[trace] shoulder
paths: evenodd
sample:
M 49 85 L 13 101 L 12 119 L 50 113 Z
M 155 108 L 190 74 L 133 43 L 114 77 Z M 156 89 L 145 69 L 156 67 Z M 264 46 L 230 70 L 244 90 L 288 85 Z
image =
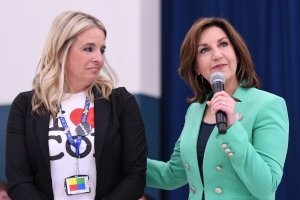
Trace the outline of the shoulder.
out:
M 112 91 L 111 95 L 111 99 L 112 101 L 117 100 L 127 100 L 131 98 L 134 98 L 132 94 L 130 92 L 129 93 L 125 87 L 117 87 L 119 88 L 114 88 Z
M 15 98 L 13 102 L 13 103 L 18 102 L 31 103 L 31 100 L 34 93 L 34 90 L 30 90 L 32 91 L 27 91 L 19 93 Z
M 287 115 L 287 108 L 285 100 L 281 97 L 272 93 L 254 88 L 248 88 L 244 96 L 242 97 L 242 101 L 239 107 L 242 111 L 244 108 L 248 112 L 250 112 L 257 113 L 258 120 L 261 120 L 261 118 L 269 118 L 271 114 L 274 117 L 280 115 L 282 116 L 280 117 L 288 118 Z M 250 110 L 248 109 L 251 108 Z
M 249 108 L 251 108 L 251 110 L 253 118 L 254 118 L 256 112 L 255 122 L 255 126 L 258 127 L 266 125 L 264 124 L 268 124 L 271 126 L 276 126 L 276 124 L 281 124 L 283 128 L 284 127 L 288 127 L 289 120 L 287 106 L 285 100 L 281 97 L 272 93 L 254 88 L 250 88 L 252 89 L 249 89 L 250 93 L 247 100 L 246 98 L 242 104 L 243 108 L 244 109 L 250 112 Z
M 128 104 L 128 102 L 135 104 L 136 104 L 136 100 L 134 96 L 129 92 L 127 90 L 125 87 L 119 87 L 114 89 L 113 88 L 110 98 L 113 104 L 117 104 L 122 105 L 124 106 Z
M 120 87 L 112 89 L 112 90 L 109 96 L 109 100 L 102 98 L 102 96 L 101 92 L 94 87 L 93 90 L 93 92 L 95 96 L 95 101 L 97 101 L 101 99 L 103 100 L 112 101 L 110 102 L 118 101 L 126 99 L 129 99 L 133 97 L 133 95 L 127 91 L 128 90 L 124 87 Z
M 26 113 L 30 111 L 32 107 L 31 104 L 32 97 L 34 93 L 34 90 L 30 91 L 28 91 L 19 93 L 15 98 L 12 103 L 11 108 L 10 107 L 11 112 L 17 112 L 21 111 L 22 112 L 26 112 Z
M 114 96 L 132 96 L 132 94 L 128 92 L 126 88 L 124 87 L 117 87 L 119 88 L 114 88 L 112 91 L 111 95 Z
M 186 119 L 189 116 L 193 118 L 194 117 L 198 115 L 203 109 L 204 111 L 204 109 L 206 105 L 206 101 L 202 103 L 196 102 L 192 103 L 188 108 L 186 114 Z
M 255 88 L 248 88 L 247 96 L 246 100 L 248 99 L 253 101 L 253 99 L 256 99 L 260 101 L 258 102 L 264 103 L 262 104 L 273 102 L 281 102 L 285 104 L 285 100 L 281 97 L 279 96 L 266 91 Z
M 188 108 L 187 112 L 191 112 L 196 111 L 201 108 L 201 107 L 203 103 L 202 104 L 198 102 L 195 102 L 191 104 Z
M 138 104 L 136 99 L 130 92 L 129 93 L 125 87 L 114 88 L 110 96 L 110 102 L 113 110 L 117 112 L 116 113 L 122 114 L 122 116 L 126 115 L 127 116 L 131 116 L 126 114 L 132 113 L 136 113 L 137 110 L 140 113 L 134 117 L 141 117 Z
M 197 111 L 195 112 L 199 111 L 197 110 L 204 108 L 202 107 L 206 107 L 206 103 L 207 101 L 202 102 L 204 103 L 196 102 L 192 103 L 188 108 L 187 112 Z

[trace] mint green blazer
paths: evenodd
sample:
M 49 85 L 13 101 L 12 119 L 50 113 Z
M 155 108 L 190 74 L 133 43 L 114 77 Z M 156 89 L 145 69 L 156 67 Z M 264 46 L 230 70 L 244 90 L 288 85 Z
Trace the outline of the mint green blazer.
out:
M 185 118 L 185 123 L 181 134 L 175 145 L 173 154 L 168 162 L 164 162 L 148 159 L 147 168 L 147 186 L 169 190 L 175 189 L 188 183 L 190 190 L 188 199 L 193 200 L 201 200 L 204 191 L 206 200 L 252 200 L 256 199 L 265 200 L 275 200 L 275 192 L 281 180 L 283 173 L 283 168 L 287 152 L 289 125 L 287 109 L 284 99 L 270 93 L 254 88 L 246 88 L 238 87 L 233 96 L 241 102 L 236 102 L 236 112 L 242 114 L 242 119 L 235 122 L 227 131 L 224 135 L 218 134 L 218 129 L 215 127 L 208 140 L 203 159 L 203 167 L 204 185 L 201 180 L 197 158 L 197 143 L 200 125 L 206 106 L 206 101 L 203 103 L 192 103 L 188 109 Z

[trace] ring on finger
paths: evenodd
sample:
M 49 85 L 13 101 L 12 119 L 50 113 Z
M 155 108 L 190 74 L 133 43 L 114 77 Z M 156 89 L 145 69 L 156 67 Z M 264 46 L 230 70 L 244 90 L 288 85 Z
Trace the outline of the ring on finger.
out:
M 222 101 L 222 105 L 226 106 L 226 102 L 224 101 Z

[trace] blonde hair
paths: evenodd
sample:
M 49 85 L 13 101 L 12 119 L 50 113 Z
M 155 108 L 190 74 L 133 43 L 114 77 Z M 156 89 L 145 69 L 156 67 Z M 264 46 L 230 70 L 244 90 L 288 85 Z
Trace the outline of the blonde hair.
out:
M 207 81 L 203 76 L 197 76 L 194 69 L 196 62 L 197 45 L 200 36 L 203 31 L 208 28 L 213 26 L 218 27 L 224 31 L 229 39 L 234 48 L 235 54 L 239 61 L 236 72 L 237 79 L 241 84 L 243 80 L 247 80 L 246 84 L 243 85 L 244 88 L 248 88 L 253 87 L 260 88 L 260 82 L 258 77 L 254 69 L 250 53 L 243 39 L 230 23 L 226 19 L 215 17 L 210 18 L 201 18 L 196 21 L 192 26 L 185 37 L 180 50 L 180 66 L 178 70 L 181 77 L 184 80 L 190 85 L 194 93 L 194 97 L 188 99 L 189 102 L 194 102 L 198 101 L 201 103 L 203 103 L 208 93 L 212 90 L 208 79 Z
M 35 112 L 40 115 L 44 114 L 47 110 L 54 118 L 57 112 L 64 93 L 69 85 L 66 79 L 65 69 L 65 65 L 69 49 L 75 40 L 78 34 L 91 27 L 96 27 L 102 30 L 106 38 L 107 33 L 105 28 L 101 21 L 90 15 L 85 13 L 74 11 L 67 11 L 69 12 L 64 12 L 57 16 L 53 23 L 48 35 L 35 76 L 33 80 L 33 85 L 34 93 L 31 104 L 32 104 L 32 112 Z M 102 97 L 108 100 L 113 88 L 117 82 L 118 78 L 114 70 L 109 65 L 104 55 L 104 64 L 99 75 L 93 84 L 88 87 L 86 91 L 88 99 L 93 102 L 94 100 L 94 96 L 92 92 L 92 87 L 102 93 Z

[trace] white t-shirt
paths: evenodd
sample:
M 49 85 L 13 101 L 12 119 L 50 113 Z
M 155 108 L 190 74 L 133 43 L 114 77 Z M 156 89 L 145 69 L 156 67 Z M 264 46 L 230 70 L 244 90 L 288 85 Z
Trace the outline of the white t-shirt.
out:
M 86 122 L 87 122 L 93 127 L 90 135 L 82 137 L 80 148 L 80 159 L 78 159 L 80 175 L 89 175 L 89 184 L 91 189 L 91 193 L 72 195 L 68 196 L 65 191 L 64 183 L 66 178 L 71 176 L 76 175 L 76 164 L 77 160 L 75 157 L 75 148 L 68 142 L 67 137 L 64 133 L 63 127 L 59 118 L 54 119 L 50 119 L 49 128 L 49 144 L 50 162 L 52 182 L 53 191 L 55 200 L 94 200 L 95 196 L 96 182 L 96 167 L 94 153 L 95 155 L 94 144 L 94 104 L 90 102 L 90 106 Z M 75 127 L 81 122 L 86 96 L 84 92 L 80 93 L 74 94 L 66 94 L 63 101 L 60 103 L 63 111 L 63 115 L 70 130 L 72 136 L 77 136 L 75 132 Z M 75 138 L 73 142 L 77 142 Z

